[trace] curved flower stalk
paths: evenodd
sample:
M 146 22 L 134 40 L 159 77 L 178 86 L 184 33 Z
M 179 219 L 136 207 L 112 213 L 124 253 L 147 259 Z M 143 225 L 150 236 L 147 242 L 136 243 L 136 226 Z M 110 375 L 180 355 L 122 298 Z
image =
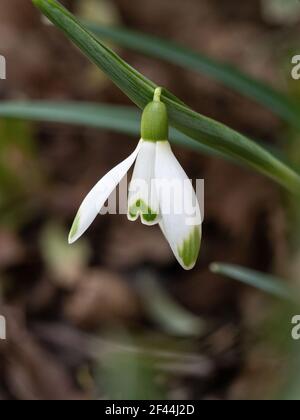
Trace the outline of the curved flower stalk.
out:
M 126 159 L 110 171 L 96 184 L 83 201 L 75 218 L 69 237 L 69 244 L 74 243 L 87 230 L 101 210 L 108 198 L 135 162 L 132 179 L 129 187 L 128 208 L 128 219 L 135 222 L 139 217 L 142 223 L 149 226 L 159 224 L 161 229 L 178 261 L 184 269 L 188 270 L 194 267 L 200 250 L 201 238 L 201 217 L 199 204 L 191 182 L 172 152 L 168 139 L 169 124 L 166 106 L 160 100 L 161 88 L 157 88 L 155 92 L 153 101 L 148 104 L 143 113 L 141 127 L 141 139 L 133 153 Z

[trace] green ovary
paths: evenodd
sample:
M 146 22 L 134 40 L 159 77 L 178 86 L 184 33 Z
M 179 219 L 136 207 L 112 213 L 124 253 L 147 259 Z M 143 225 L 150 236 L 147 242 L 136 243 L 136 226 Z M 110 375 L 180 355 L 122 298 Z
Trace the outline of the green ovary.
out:
M 132 220 L 136 220 L 137 219 L 140 214 L 142 216 L 141 217 L 145 222 L 150 223 L 155 222 L 158 216 L 157 212 L 153 211 L 143 200 L 137 200 L 134 205 L 130 206 L 129 209 L 129 215 Z
M 193 267 L 196 261 L 199 254 L 201 242 L 201 236 L 199 227 L 194 227 L 189 236 L 183 243 L 181 247 L 178 247 L 178 252 L 181 259 L 185 267 L 188 268 Z

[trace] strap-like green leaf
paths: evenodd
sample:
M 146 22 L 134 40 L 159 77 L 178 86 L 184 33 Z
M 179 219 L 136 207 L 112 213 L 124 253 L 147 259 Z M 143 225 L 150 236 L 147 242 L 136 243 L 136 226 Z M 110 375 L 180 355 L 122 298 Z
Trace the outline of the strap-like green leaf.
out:
M 296 296 L 286 283 L 282 280 L 270 275 L 245 268 L 240 266 L 228 264 L 220 263 L 213 263 L 210 268 L 212 272 L 236 280 L 253 287 L 261 290 L 267 293 L 280 298 L 290 300 L 295 300 Z
M 194 51 L 190 49 L 169 41 L 142 33 L 124 28 L 111 27 L 88 22 L 86 25 L 92 32 L 103 39 L 108 39 L 120 45 L 134 50 L 181 66 L 206 75 L 222 83 L 226 86 L 245 96 L 255 100 L 268 108 L 275 114 L 300 129 L 300 104 L 294 102 L 289 97 L 273 88 L 265 83 L 245 74 L 232 66 L 212 59 L 203 54 Z
M 14 101 L 5 101 L 0 103 L 0 117 L 38 121 L 44 121 L 58 123 L 67 123 L 105 129 L 116 132 L 131 135 L 138 139 L 140 135 L 140 126 L 141 112 L 134 107 L 76 102 L 60 102 L 32 101 L 28 102 Z M 216 156 L 224 159 L 228 159 L 227 155 L 196 141 L 181 133 L 175 129 L 170 129 L 170 138 L 173 143 L 212 156 Z
M 167 106 L 172 125 L 183 133 L 194 139 L 251 167 L 273 179 L 293 192 L 300 192 L 300 177 L 292 170 L 254 142 L 235 131 L 215 121 L 197 113 L 186 106 L 172 94 L 164 90 L 162 99 Z M 144 77 L 103 44 L 93 35 L 70 13 L 55 0 L 32 0 L 54 24 L 63 30 L 66 34 L 99 68 L 103 70 L 120 89 L 137 105 L 142 108 L 152 100 L 156 85 Z

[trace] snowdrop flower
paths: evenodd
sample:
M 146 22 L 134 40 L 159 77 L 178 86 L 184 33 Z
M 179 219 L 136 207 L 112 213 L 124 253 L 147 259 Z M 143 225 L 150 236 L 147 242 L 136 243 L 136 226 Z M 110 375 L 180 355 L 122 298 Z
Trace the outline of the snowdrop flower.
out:
M 201 217 L 199 205 L 191 182 L 172 152 L 168 139 L 169 127 L 167 109 L 160 99 L 161 93 L 161 88 L 156 88 L 153 101 L 148 104 L 143 113 L 141 127 L 141 139 L 133 153 L 126 159 L 106 174 L 92 189 L 86 197 L 80 207 L 70 232 L 69 239 L 70 244 L 74 243 L 89 227 L 101 210 L 108 198 L 135 162 L 133 174 L 129 189 L 128 204 L 128 219 L 135 222 L 139 217 L 144 225 L 159 225 L 173 252 L 178 261 L 184 269 L 188 270 L 194 267 L 199 253 L 201 240 Z

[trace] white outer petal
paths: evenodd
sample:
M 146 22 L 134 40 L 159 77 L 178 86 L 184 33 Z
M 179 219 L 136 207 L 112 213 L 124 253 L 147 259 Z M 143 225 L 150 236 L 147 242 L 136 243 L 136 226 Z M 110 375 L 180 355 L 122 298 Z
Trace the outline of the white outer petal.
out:
M 156 146 L 156 142 L 148 141 L 143 141 L 139 154 L 138 154 L 134 169 L 132 178 L 129 189 L 128 208 L 128 220 L 135 221 L 140 216 L 143 224 L 150 225 L 158 224 L 159 208 L 158 199 L 155 186 L 153 181 L 155 168 Z M 130 216 L 130 208 L 135 207 L 136 203 L 140 199 L 147 207 L 151 209 L 152 213 L 157 215 L 156 220 L 145 220 L 142 214 L 142 211 L 137 208 L 135 208 L 136 213 L 136 217 Z
M 140 150 L 143 141 L 141 140 L 133 153 L 126 159 L 120 163 L 106 174 L 91 190 L 81 204 L 69 235 L 69 243 L 71 244 L 78 240 L 89 227 L 96 217 L 110 195 L 121 181 L 133 164 Z
M 155 173 L 160 206 L 160 211 L 162 219 L 160 225 L 162 231 L 170 245 L 175 256 L 184 269 L 190 269 L 194 267 L 199 251 L 199 247 L 192 247 L 193 243 L 190 243 L 191 247 L 190 251 L 194 258 L 184 258 L 181 251 L 184 244 L 189 238 L 193 238 L 200 248 L 201 232 L 201 216 L 199 204 L 191 182 L 174 155 L 171 149 L 169 142 L 166 141 L 162 142 L 157 142 Z

